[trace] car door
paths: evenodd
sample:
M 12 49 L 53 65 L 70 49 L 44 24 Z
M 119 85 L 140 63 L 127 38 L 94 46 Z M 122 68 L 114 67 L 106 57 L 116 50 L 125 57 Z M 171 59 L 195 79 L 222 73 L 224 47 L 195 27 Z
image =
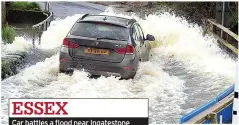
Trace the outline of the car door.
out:
M 137 37 L 139 37 L 140 45 L 141 57 L 143 61 L 148 61 L 149 55 L 149 49 L 150 51 L 149 46 L 150 45 L 146 42 L 145 41 L 145 37 L 142 29 L 139 24 L 136 24 L 136 28 L 137 26 L 139 36 Z
M 142 61 L 142 49 L 141 51 L 142 44 L 142 40 L 140 38 L 140 34 L 136 24 L 135 23 L 132 27 L 132 36 L 134 41 L 136 45 L 135 50 L 136 48 L 138 59 L 139 57 L 139 61 Z

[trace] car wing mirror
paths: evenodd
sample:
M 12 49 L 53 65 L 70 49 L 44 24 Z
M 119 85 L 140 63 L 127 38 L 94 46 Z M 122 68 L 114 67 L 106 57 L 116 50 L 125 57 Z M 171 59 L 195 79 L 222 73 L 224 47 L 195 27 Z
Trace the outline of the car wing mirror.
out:
M 153 41 L 155 41 L 155 37 L 153 35 L 147 34 L 146 36 L 146 40 Z

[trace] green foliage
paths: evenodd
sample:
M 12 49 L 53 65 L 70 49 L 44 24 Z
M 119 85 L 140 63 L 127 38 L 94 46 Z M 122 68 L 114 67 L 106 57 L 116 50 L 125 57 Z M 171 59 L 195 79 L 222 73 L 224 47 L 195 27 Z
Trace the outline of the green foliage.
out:
M 187 21 L 192 21 L 197 23 L 199 24 L 203 23 L 201 21 L 201 19 L 214 18 L 215 20 L 216 16 L 216 4 L 221 3 L 222 5 L 222 2 L 159 2 L 156 4 L 160 5 L 165 6 L 172 9 L 174 13 L 175 14 L 186 17 L 189 20 Z M 229 2 L 230 15 L 229 20 L 229 21 L 231 25 L 235 25 L 238 24 L 238 2 Z
M 5 45 L 6 43 L 11 44 L 15 39 L 15 35 L 16 35 L 15 31 L 12 27 L 8 26 L 3 26 L 2 29 L 2 39 Z
M 27 2 L 23 1 L 25 2 L 10 2 L 9 5 L 9 9 L 14 10 L 30 10 L 37 11 L 41 11 L 39 4 L 38 4 L 35 2 Z
M 229 19 L 229 20 L 232 25 L 236 25 L 238 22 L 238 2 L 234 2 L 236 3 L 232 3 L 234 4 L 230 6 L 232 7 L 229 8 L 231 13 L 231 15 Z
M 22 61 L 16 58 L 8 58 L 6 59 L 2 59 L 1 62 L 2 60 L 1 67 L 2 67 L 1 71 L 2 79 L 6 78 L 6 77 L 17 73 L 17 68 L 21 62 Z
M 187 18 L 191 22 L 195 22 L 200 24 L 201 23 L 201 19 L 208 18 L 215 18 L 216 2 L 161 2 L 158 4 L 165 6 L 166 6 L 174 10 L 174 13 L 180 16 L 183 16 Z

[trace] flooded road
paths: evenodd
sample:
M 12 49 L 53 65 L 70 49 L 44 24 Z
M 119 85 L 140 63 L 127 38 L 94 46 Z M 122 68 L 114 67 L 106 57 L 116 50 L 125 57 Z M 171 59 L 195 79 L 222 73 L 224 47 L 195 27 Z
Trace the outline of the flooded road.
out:
M 141 19 L 136 16 L 127 16 L 124 14 L 116 14 L 112 9 L 106 8 L 107 10 L 102 11 L 98 9 L 92 9 L 90 5 L 84 5 L 68 2 L 58 3 L 51 3 L 53 12 L 56 11 L 56 20 L 52 22 L 48 30 L 43 33 L 42 37 L 42 44 L 38 48 L 45 51 L 57 50 L 51 57 L 47 58 L 43 61 L 37 63 L 26 68 L 16 75 L 8 78 L 2 81 L 2 124 L 7 124 L 7 98 L 58 98 L 56 97 L 70 98 L 149 98 L 150 102 L 150 124 L 177 123 L 179 118 L 184 114 L 212 99 L 216 95 L 234 83 L 235 61 L 231 58 L 219 48 L 215 39 L 210 36 L 202 36 L 202 28 L 197 25 L 190 24 L 183 18 L 167 13 L 163 13 L 148 15 L 145 19 Z M 81 17 L 83 13 L 87 13 L 86 11 L 102 14 L 113 15 L 129 18 L 135 18 L 140 24 L 145 32 L 156 36 L 156 41 L 151 43 L 152 48 L 151 52 L 152 56 L 148 62 L 140 63 L 139 69 L 134 79 L 126 80 L 120 80 L 114 77 L 101 77 L 97 79 L 91 79 L 87 72 L 79 71 L 75 71 L 72 76 L 65 75 L 58 72 L 59 56 L 57 52 L 62 43 L 62 41 L 76 20 Z M 31 46 L 28 41 L 23 42 L 23 38 L 17 38 L 15 42 L 20 46 L 28 46 L 22 50 L 28 50 Z M 16 45 L 14 49 L 19 49 Z
M 86 2 L 49 2 L 50 4 L 50 10 L 54 13 L 54 17 L 60 19 L 58 18 L 62 19 L 66 18 L 68 16 L 72 16 L 76 14 L 87 14 L 85 13 L 98 14 L 104 12 L 106 8 L 106 6 L 101 5 L 93 4 Z M 42 2 L 39 2 L 40 5 L 43 10 L 44 10 L 44 5 L 46 5 Z

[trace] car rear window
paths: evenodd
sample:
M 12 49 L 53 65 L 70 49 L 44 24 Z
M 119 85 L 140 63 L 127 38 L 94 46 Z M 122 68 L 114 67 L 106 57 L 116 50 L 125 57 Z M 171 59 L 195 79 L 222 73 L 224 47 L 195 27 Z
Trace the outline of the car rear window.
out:
M 75 24 L 70 32 L 71 35 L 86 37 L 95 38 L 106 38 L 118 40 L 128 40 L 129 36 L 128 38 L 129 35 L 127 31 L 127 28 L 119 26 L 109 24 L 105 23 L 89 22 L 80 22 Z

